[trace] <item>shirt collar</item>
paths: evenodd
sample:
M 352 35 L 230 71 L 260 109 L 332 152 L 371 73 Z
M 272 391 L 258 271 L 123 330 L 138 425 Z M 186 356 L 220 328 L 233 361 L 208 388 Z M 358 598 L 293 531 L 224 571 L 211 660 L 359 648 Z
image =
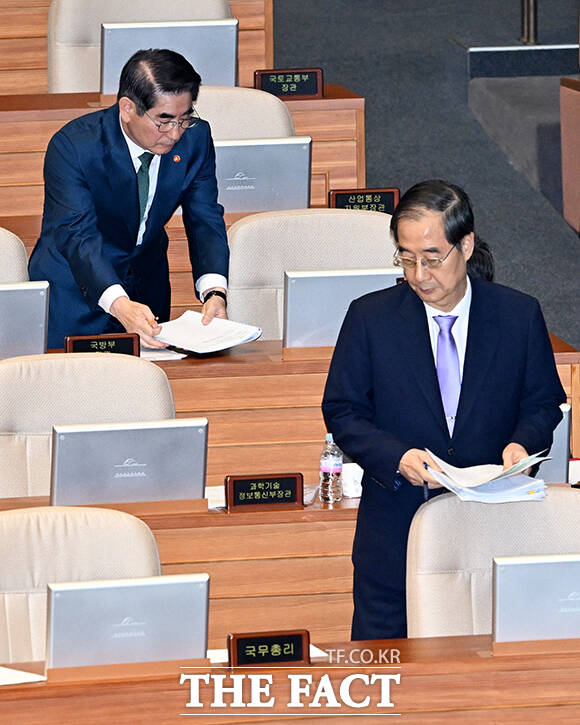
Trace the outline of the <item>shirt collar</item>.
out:
M 139 156 L 148 150 L 141 147 L 134 142 L 129 137 L 126 133 L 124 129 L 119 114 L 119 121 L 122 133 L 125 140 L 127 144 L 130 154 L 131 158 L 134 160 L 139 158 Z
M 460 316 L 468 315 L 470 307 L 472 295 L 472 289 L 469 274 L 466 277 L 466 291 L 463 297 L 451 311 L 445 313 L 425 303 L 423 303 L 428 317 L 433 317 L 442 315 L 462 317 Z

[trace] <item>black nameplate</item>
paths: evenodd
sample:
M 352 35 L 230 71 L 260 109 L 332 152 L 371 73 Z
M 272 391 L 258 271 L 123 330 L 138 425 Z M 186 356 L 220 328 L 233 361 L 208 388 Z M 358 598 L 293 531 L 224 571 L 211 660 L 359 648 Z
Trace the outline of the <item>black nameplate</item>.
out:
M 321 68 L 309 68 L 307 69 L 288 69 L 258 70 L 254 72 L 254 87 L 280 97 L 296 99 L 311 99 L 323 97 L 323 73 Z
M 303 477 L 301 473 L 281 473 L 279 474 L 242 475 L 229 475 L 225 479 L 226 506 L 229 511 L 242 510 L 259 507 L 286 508 L 303 508 Z
M 118 333 L 116 334 L 108 334 L 88 336 L 67 336 L 65 339 L 65 352 L 84 352 L 103 352 L 116 353 L 140 356 L 140 350 L 139 337 L 137 333 Z
M 230 667 L 247 666 L 280 665 L 291 663 L 298 665 L 310 665 L 309 644 L 310 638 L 308 630 L 282 631 L 233 634 L 228 634 L 228 647 L 229 663 Z
M 367 189 L 354 189 L 334 190 L 329 192 L 329 207 L 334 208 L 376 211 L 389 214 L 393 213 L 399 201 L 400 192 L 398 188 L 371 188 Z

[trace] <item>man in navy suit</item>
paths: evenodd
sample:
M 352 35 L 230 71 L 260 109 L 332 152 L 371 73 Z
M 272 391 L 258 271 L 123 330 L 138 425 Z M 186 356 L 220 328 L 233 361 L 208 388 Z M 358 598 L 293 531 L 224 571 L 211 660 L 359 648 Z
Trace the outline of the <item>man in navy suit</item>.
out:
M 49 143 L 45 160 L 45 200 L 41 234 L 30 260 L 30 279 L 50 282 L 49 347 L 63 347 L 65 335 L 97 334 L 125 330 L 138 333 L 144 345 L 161 348 L 164 344 L 155 339 L 161 329 L 156 320 L 170 319 L 170 290 L 167 252 L 168 240 L 164 226 L 181 205 L 197 295 L 202 299 L 205 324 L 215 317 L 226 317 L 226 292 L 229 255 L 222 208 L 217 202 L 214 149 L 208 124 L 197 117 L 192 104 L 197 98 L 201 78 L 184 57 L 170 50 L 144 50 L 133 55 L 121 72 L 117 105 L 74 119 L 57 132 Z
M 465 191 L 441 180 L 423 182 L 410 189 L 402 198 L 392 218 L 391 229 L 397 249 L 396 262 L 404 268 L 406 283 L 364 296 L 351 304 L 336 345 L 323 400 L 324 418 L 338 445 L 365 470 L 353 550 L 355 607 L 352 632 L 353 640 L 406 637 L 405 577 L 407 537 L 412 518 L 424 499 L 444 492 L 425 466 L 439 470 L 425 448 L 457 467 L 494 463 L 509 467 L 526 456 L 550 448 L 553 430 L 561 418 L 559 404 L 566 400 L 557 372 L 550 341 L 538 302 L 527 295 L 468 274 L 472 266 L 490 276 L 488 250 L 474 235 L 473 213 Z M 451 408 L 448 393 L 448 370 L 456 370 L 457 396 Z M 439 341 L 442 318 L 451 324 L 452 340 Z M 443 361 L 449 344 L 454 349 L 451 366 Z

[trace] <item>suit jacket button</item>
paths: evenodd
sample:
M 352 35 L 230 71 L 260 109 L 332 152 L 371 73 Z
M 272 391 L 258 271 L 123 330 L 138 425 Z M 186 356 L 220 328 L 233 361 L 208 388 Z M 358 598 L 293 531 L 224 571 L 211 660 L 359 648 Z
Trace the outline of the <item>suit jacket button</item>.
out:
M 447 452 L 449 456 L 451 456 L 455 455 L 455 449 L 453 448 L 449 448 Z

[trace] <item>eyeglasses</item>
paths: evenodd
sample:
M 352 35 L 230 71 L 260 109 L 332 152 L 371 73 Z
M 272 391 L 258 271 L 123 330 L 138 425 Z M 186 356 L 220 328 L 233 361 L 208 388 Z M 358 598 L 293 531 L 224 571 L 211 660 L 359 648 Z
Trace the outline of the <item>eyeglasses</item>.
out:
M 160 133 L 166 133 L 172 131 L 177 125 L 181 129 L 186 130 L 194 126 L 201 120 L 196 110 L 192 107 L 191 112 L 191 116 L 182 119 L 176 120 L 158 121 L 151 117 L 147 111 L 144 112 L 157 128 Z
M 424 268 L 433 269 L 440 268 L 447 258 L 456 247 L 454 244 L 443 258 L 429 257 L 422 257 L 418 260 L 415 258 L 400 256 L 398 252 L 393 255 L 393 265 L 402 267 L 406 269 L 411 269 L 416 267 L 418 261 Z

